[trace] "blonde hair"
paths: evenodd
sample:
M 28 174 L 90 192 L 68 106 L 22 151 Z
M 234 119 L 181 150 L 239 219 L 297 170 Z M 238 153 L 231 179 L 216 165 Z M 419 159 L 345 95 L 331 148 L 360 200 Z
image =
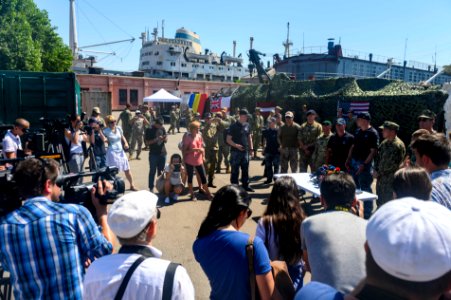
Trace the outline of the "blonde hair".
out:
M 105 121 L 108 123 L 111 123 L 112 121 L 116 121 L 116 119 L 113 115 L 109 115 L 105 117 Z
M 200 127 L 200 122 L 196 121 L 194 121 L 190 123 L 188 127 L 189 129 L 189 131 L 191 131 L 196 128 L 199 129 Z

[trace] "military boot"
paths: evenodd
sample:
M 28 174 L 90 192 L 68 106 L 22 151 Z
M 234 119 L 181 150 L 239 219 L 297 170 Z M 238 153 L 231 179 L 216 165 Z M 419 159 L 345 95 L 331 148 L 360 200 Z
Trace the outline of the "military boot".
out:
M 213 176 L 209 176 L 208 179 L 208 187 L 216 188 L 216 187 L 213 183 Z

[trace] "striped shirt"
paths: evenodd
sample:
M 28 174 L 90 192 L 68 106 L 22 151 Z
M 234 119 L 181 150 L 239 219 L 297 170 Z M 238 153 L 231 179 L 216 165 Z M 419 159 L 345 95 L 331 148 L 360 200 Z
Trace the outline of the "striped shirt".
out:
M 447 169 L 443 170 L 433 171 L 431 174 L 432 185 L 431 200 L 436 202 L 446 207 L 451 210 L 451 169 Z
M 82 284 L 84 273 L 84 263 L 87 258 L 93 259 L 112 252 L 112 246 L 101 233 L 88 210 L 80 205 L 55 203 L 43 197 L 36 197 L 25 201 L 23 206 L 0 219 L 0 260 L 5 270 L 10 272 L 15 299 L 82 299 Z

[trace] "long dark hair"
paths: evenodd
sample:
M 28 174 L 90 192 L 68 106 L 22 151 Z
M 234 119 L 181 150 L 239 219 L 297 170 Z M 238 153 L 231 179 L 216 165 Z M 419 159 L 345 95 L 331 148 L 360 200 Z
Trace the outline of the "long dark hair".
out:
M 246 191 L 242 188 L 236 185 L 227 185 L 217 191 L 212 201 L 207 215 L 200 227 L 197 238 L 201 238 L 210 234 L 219 228 L 231 224 L 239 215 L 243 210 L 248 209 L 251 202 L 251 199 Z
M 270 195 L 267 208 L 263 216 L 263 223 L 266 229 L 267 236 L 271 221 L 273 226 L 275 235 L 279 249 L 279 256 L 290 265 L 297 263 L 302 257 L 302 252 L 300 232 L 301 224 L 304 218 L 302 210 L 299 204 L 299 195 L 296 183 L 291 177 L 283 176 L 276 180 Z M 265 243 L 267 244 L 266 238 Z

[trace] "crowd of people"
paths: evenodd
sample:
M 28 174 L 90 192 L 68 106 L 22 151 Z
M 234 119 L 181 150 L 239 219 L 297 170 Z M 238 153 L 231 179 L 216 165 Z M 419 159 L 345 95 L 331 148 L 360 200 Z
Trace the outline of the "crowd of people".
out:
M 13 179 L 24 201 L 21 207 L 0 218 L 0 263 L 10 273 L 15 299 L 195 299 L 195 291 L 188 272 L 184 267 L 161 258 L 162 252 L 153 246 L 161 214 L 155 189 L 164 197 L 164 203 L 169 204 L 187 189 L 191 200 L 197 200 L 193 185 L 195 176 L 201 192 L 211 201 L 207 215 L 201 224 L 192 247 L 193 255 L 210 281 L 212 299 L 256 299 L 281 299 L 281 282 L 274 277 L 274 261 L 284 263 L 295 299 L 451 299 L 451 146 L 445 136 L 433 130 L 435 114 L 425 110 L 418 118 L 419 130 L 413 133 L 408 147 L 396 136 L 401 126 L 387 119 L 377 130 L 371 123 L 371 114 L 364 112 L 346 117 L 341 109 L 335 120 L 317 122 L 318 114 L 303 106 L 303 124 L 294 123 L 295 113 L 278 107 L 265 120 L 258 107 L 252 117 L 246 109 L 238 109 L 233 116 L 225 109 L 217 113 L 204 115 L 204 121 L 200 123 L 200 116 L 187 112 L 187 132 L 182 134 L 177 152 L 166 163 L 168 134 L 179 131 L 180 113 L 174 105 L 171 114 L 170 130 L 166 131 L 162 118 L 142 106 L 132 114 L 129 107 L 120 114 L 121 128 L 112 114 L 102 119 L 99 108 L 94 108 L 88 124 L 92 130 L 85 132 L 80 116 L 72 115 L 64 136 L 69 149 L 68 170 L 74 173 L 82 171 L 87 143 L 93 150 L 92 162 L 96 167 L 113 166 L 124 172 L 132 191 L 116 200 L 109 209 L 98 200 L 112 187 L 108 181 L 99 181 L 90 193 L 96 214 L 79 205 L 57 203 L 61 191 L 59 166 L 54 160 L 33 158 L 18 163 Z M 263 154 L 265 185 L 273 184 L 265 212 L 258 220 L 255 238 L 239 230 L 251 216 L 252 189 L 249 174 L 249 159 L 259 159 L 259 148 Z M 310 215 L 301 207 L 298 186 L 289 173 L 313 172 L 324 164 L 335 166 L 338 171 L 322 177 L 319 185 L 322 213 Z M 139 159 L 143 143 L 149 152 L 148 190 L 136 191 L 130 169 L 129 159 Z M 19 137 L 31 126 L 25 119 L 18 119 L 2 140 L 4 158 L 14 158 L 22 147 Z M 213 193 L 215 174 L 221 173 L 224 161 L 226 174 L 230 174 L 230 183 Z M 357 200 L 361 190 L 370 192 L 375 178 L 377 202 Z M 112 254 L 113 232 L 121 246 L 117 254 Z M 304 285 L 305 272 L 311 273 L 311 282 Z

